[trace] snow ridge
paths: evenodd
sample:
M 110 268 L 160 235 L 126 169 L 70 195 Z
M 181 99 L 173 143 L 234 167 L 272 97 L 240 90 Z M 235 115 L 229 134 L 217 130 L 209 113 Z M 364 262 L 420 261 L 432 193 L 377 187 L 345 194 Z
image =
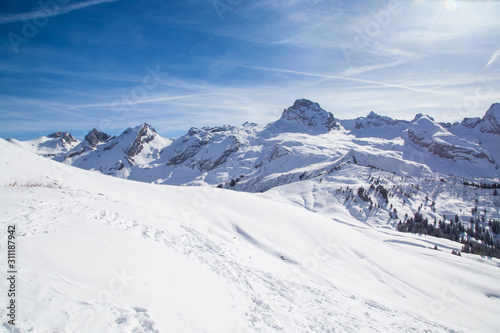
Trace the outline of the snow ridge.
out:
M 381 116 L 372 111 L 365 117 L 360 117 L 356 119 L 355 125 L 355 129 L 366 129 L 371 127 L 390 126 L 402 126 L 407 125 L 411 122 L 403 120 L 395 120 L 389 117 L 385 116 Z

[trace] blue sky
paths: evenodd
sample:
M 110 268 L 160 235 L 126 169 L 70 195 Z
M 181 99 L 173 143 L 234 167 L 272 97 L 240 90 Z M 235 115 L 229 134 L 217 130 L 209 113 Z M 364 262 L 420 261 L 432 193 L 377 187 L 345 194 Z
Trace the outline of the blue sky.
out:
M 500 1 L 426 0 L 357 1 L 333 0 L 149 0 L 68 0 L 12 1 L 3 1 L 0 16 L 0 138 L 29 139 L 59 130 L 68 131 L 80 139 L 94 127 L 112 134 L 120 134 L 125 128 L 149 122 L 162 136 L 179 137 L 192 126 L 238 125 L 246 121 L 264 124 L 279 118 L 283 109 L 299 98 L 310 98 L 341 119 L 365 116 L 371 111 L 401 119 L 412 119 L 416 113 L 427 113 L 442 121 L 458 121 L 465 117 L 481 116 L 493 102 L 500 102 Z

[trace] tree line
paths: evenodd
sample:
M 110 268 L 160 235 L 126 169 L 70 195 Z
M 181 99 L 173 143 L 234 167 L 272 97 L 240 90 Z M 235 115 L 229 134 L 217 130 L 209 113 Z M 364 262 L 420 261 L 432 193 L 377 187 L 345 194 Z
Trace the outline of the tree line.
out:
M 462 248 L 462 252 L 488 256 L 500 259 L 500 246 L 499 242 L 494 240 L 494 235 L 500 234 L 500 224 L 498 220 L 494 219 L 489 219 L 487 228 L 479 223 L 479 219 L 472 217 L 468 227 L 459 219 L 458 215 L 448 221 L 445 216 L 437 222 L 436 218 L 432 223 L 419 212 L 415 212 L 413 217 L 409 217 L 405 215 L 405 222 L 400 220 L 397 226 L 397 231 L 418 234 L 428 235 L 436 237 L 449 239 L 463 244 Z

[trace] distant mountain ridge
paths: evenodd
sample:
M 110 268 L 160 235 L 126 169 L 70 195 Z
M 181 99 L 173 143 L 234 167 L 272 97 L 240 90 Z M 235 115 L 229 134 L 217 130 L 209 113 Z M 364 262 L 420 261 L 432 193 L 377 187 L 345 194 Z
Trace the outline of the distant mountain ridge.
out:
M 418 146 L 423 148 L 427 148 L 430 153 L 446 159 L 451 159 L 455 161 L 462 160 L 473 162 L 473 159 L 485 159 L 494 165 L 495 161 L 491 155 L 486 152 L 480 145 L 455 136 L 440 125 L 436 123 L 429 117 L 425 116 L 421 116 L 411 124 L 408 130 L 408 139 Z
M 365 117 L 357 117 L 355 124 L 355 129 L 364 129 L 372 127 L 389 126 L 404 126 L 410 124 L 410 121 L 400 120 L 395 120 L 389 117 L 385 116 L 381 116 L 372 111 Z
M 498 180 L 500 156 L 497 144 L 500 139 L 500 104 L 496 103 L 489 108 L 483 118 L 465 118 L 462 122 L 449 126 L 435 122 L 431 116 L 419 114 L 412 121 L 398 120 L 371 112 L 365 117 L 356 118 L 354 130 L 345 130 L 332 113 L 322 109 L 319 104 L 306 99 L 300 99 L 283 111 L 281 118 L 265 126 L 249 123 L 238 126 L 227 126 L 192 128 L 184 135 L 176 139 L 167 139 L 160 136 L 151 125 L 145 123 L 134 128 L 128 128 L 121 135 L 114 137 L 94 129 L 87 134 L 82 142 L 77 141 L 68 133 L 58 132 L 49 136 L 25 142 L 9 140 L 13 143 L 58 161 L 89 170 L 96 170 L 109 175 L 141 181 L 177 185 L 191 185 L 210 184 L 245 191 L 258 192 L 291 182 L 300 181 L 301 174 L 321 174 L 348 159 L 402 175 L 420 176 L 434 172 L 462 177 L 470 180 L 481 179 Z

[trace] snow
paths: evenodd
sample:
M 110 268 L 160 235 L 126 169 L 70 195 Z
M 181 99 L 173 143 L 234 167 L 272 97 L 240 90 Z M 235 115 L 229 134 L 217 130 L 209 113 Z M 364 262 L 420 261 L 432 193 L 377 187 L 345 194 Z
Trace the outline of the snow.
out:
M 452 174 L 469 178 L 476 176 L 483 177 L 495 174 L 498 167 L 492 155 L 477 143 L 457 136 L 453 134 L 427 116 L 421 115 L 418 119 L 411 124 L 407 131 L 407 144 L 409 149 L 406 149 L 406 158 L 416 161 L 423 161 L 433 170 L 439 171 L 448 169 Z M 450 160 L 454 162 L 460 162 L 464 161 L 468 163 L 460 163 L 460 168 L 454 163 L 450 163 Z M 418 150 L 427 152 L 425 155 L 419 154 Z M 411 147 L 414 145 L 419 147 Z
M 9 142 L 14 144 L 27 150 L 47 157 L 56 157 L 67 153 L 78 145 L 79 141 L 75 139 L 68 133 L 57 132 L 50 135 L 37 138 L 32 140 L 24 141 L 20 141 L 13 139 L 8 139 Z
M 390 229 L 361 223 L 344 207 L 320 195 L 326 185 L 356 186 L 361 183 L 346 171 L 329 182 L 316 179 L 281 186 L 261 195 L 204 187 L 176 187 L 135 182 L 86 171 L 45 159 L 0 139 L 0 190 L 2 229 L 13 223 L 17 224 L 19 309 L 16 329 L 21 331 L 136 332 L 295 332 L 372 331 L 493 332 L 498 330 L 500 320 L 497 314 L 500 303 L 500 261 L 472 255 L 454 256 L 449 253 L 460 245 L 446 240 L 400 233 Z M 0 246 L 1 257 L 6 258 L 5 241 Z M 0 302 L 5 305 L 6 295 L 1 293 Z M 5 318 L 5 307 L 1 306 L 0 315 Z M 4 321 L 2 329 L 12 331 Z M 435 244 L 441 251 L 433 250 Z
M 410 123 L 407 121 L 399 120 L 395 120 L 389 117 L 377 115 L 373 110 L 365 117 L 360 117 L 355 120 L 355 129 L 366 129 L 376 127 L 388 127 L 388 126 L 392 127 L 396 126 L 397 127 L 406 126 Z

